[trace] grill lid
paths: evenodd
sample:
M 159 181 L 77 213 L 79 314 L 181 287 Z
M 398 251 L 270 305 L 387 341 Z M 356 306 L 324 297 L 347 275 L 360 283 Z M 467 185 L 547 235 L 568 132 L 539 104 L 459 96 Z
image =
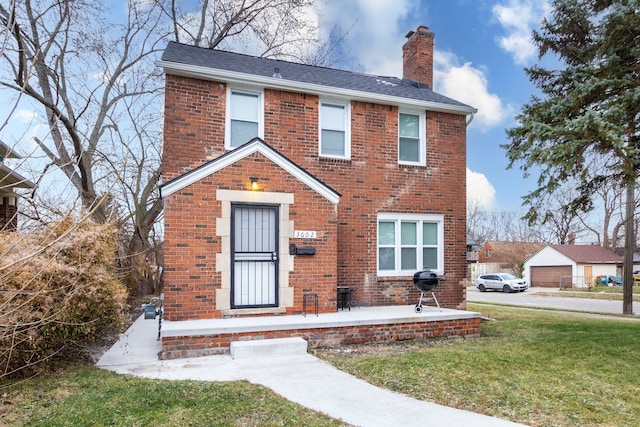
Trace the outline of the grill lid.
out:
M 428 268 L 424 269 L 424 270 L 416 272 L 413 277 L 413 282 L 415 286 L 422 290 L 433 290 L 437 285 L 439 280 L 437 274 Z
M 438 281 L 438 276 L 435 272 L 431 271 L 428 267 L 426 269 L 416 272 L 413 277 L 414 283 L 418 281 L 422 281 L 433 282 L 437 283 Z

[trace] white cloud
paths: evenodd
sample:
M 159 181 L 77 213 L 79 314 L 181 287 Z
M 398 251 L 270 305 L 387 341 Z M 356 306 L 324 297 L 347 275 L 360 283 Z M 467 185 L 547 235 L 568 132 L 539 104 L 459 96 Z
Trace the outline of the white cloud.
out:
M 416 3 L 405 0 L 379 0 L 375 2 L 368 0 L 355 0 L 353 1 L 334 1 L 324 2 L 319 10 L 320 26 L 326 29 L 337 25 L 350 32 L 345 42 L 347 55 L 355 61 L 360 71 L 381 75 L 402 77 L 402 46 L 406 41 L 404 35 L 412 28 L 406 27 L 408 18 L 415 12 Z M 486 70 L 474 66 L 470 63 L 461 64 L 454 54 L 440 51 L 436 48 L 434 52 L 434 91 L 479 109 L 470 125 L 485 131 L 500 125 L 509 117 L 513 115 L 513 108 L 509 105 L 505 105 L 497 95 L 489 91 Z
M 537 49 L 533 42 L 531 35 L 533 29 L 538 27 L 543 17 L 549 14 L 551 7 L 548 0 L 509 0 L 507 4 L 498 4 L 494 6 L 492 10 L 494 15 L 505 30 L 506 34 L 505 36 L 498 38 L 498 43 L 502 48 L 513 56 L 516 63 L 521 64 L 525 64 L 530 60 L 535 57 L 537 53 Z
M 483 173 L 475 172 L 467 168 L 466 172 L 467 176 L 467 204 L 476 204 L 480 210 L 492 210 L 497 206 L 496 195 L 496 190 Z
M 321 27 L 329 30 L 336 25 L 348 32 L 343 48 L 348 56 L 353 59 L 357 68 L 361 71 L 380 75 L 397 76 L 401 74 L 402 66 L 402 45 L 405 41 L 404 34 L 409 30 L 402 21 L 407 18 L 416 6 L 413 1 L 405 0 L 354 0 L 352 1 L 331 1 L 322 3 L 322 7 L 319 12 Z
M 402 46 L 406 41 L 404 36 L 408 30 L 406 20 L 415 10 L 416 4 L 405 0 L 381 0 L 374 2 L 367 0 L 356 0 L 348 2 L 340 1 L 325 2 L 319 12 L 321 28 L 330 28 L 337 24 L 344 29 L 350 29 L 346 42 L 346 53 L 355 60 L 361 71 L 381 75 L 402 77 Z M 514 112 L 510 105 L 505 105 L 497 95 L 489 92 L 488 83 L 485 70 L 475 67 L 470 63 L 460 64 L 456 55 L 434 49 L 434 88 L 437 92 L 479 109 L 471 125 L 485 131 L 501 124 Z
M 21 109 L 16 112 L 16 118 L 22 123 L 26 124 L 30 124 L 36 120 L 38 116 L 38 114 L 36 111 Z
M 504 105 L 501 99 L 495 94 L 489 92 L 487 79 L 484 69 L 474 67 L 468 62 L 460 65 L 455 54 L 436 50 L 434 52 L 434 89 L 440 93 L 478 109 L 471 126 L 480 126 L 482 132 L 499 125 L 508 117 L 512 115 L 514 109 L 509 105 Z

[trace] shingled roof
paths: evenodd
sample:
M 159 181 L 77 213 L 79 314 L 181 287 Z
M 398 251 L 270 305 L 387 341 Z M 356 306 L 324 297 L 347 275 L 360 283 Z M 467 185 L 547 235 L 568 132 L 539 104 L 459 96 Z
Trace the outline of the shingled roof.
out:
M 323 67 L 308 65 L 273 59 L 251 56 L 222 50 L 197 47 L 173 42 L 169 42 L 158 65 L 164 68 L 165 72 L 196 77 L 213 79 L 232 75 L 245 77 L 248 82 L 254 81 L 267 87 L 284 87 L 291 86 L 300 90 L 308 88 L 310 93 L 315 93 L 318 88 L 337 89 L 351 92 L 354 98 L 372 96 L 390 98 L 390 103 L 395 103 L 402 99 L 422 103 L 433 104 L 434 110 L 439 105 L 442 110 L 465 114 L 476 113 L 476 109 L 430 90 L 424 85 L 408 79 L 374 75 Z M 277 72 L 282 77 L 273 77 Z
M 623 262 L 623 258 L 610 250 L 597 245 L 548 245 L 551 247 L 577 263 L 586 264 L 620 264 Z

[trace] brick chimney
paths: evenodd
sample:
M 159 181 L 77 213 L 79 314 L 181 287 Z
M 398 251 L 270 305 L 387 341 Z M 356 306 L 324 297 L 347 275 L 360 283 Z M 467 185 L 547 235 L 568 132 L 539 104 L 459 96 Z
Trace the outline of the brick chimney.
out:
M 429 89 L 433 90 L 433 62 L 434 34 L 430 32 L 428 27 L 420 26 L 415 31 L 411 31 L 406 35 L 407 41 L 403 46 L 403 77 L 428 85 Z

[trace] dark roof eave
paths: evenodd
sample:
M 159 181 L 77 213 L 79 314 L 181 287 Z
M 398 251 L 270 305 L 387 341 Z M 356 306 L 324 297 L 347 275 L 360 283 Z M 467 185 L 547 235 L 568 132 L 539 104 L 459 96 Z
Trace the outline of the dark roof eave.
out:
M 463 104 L 457 105 L 377 93 L 310 83 L 245 73 L 189 64 L 161 60 L 156 62 L 157 66 L 162 67 L 166 73 L 183 76 L 211 80 L 215 80 L 238 84 L 257 85 L 276 89 L 300 92 L 314 93 L 323 96 L 343 96 L 353 100 L 402 106 L 419 107 L 427 110 L 464 115 L 476 114 L 477 109 Z
M 13 187 L 31 189 L 35 188 L 35 184 L 33 183 L 16 172 L 3 164 L 0 164 L 0 189 L 13 188 Z

